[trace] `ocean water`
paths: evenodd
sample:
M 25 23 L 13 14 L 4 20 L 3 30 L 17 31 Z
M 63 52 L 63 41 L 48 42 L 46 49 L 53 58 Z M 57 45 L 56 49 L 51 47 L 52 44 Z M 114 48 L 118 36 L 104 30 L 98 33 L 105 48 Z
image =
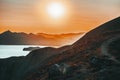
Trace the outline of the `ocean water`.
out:
M 18 56 L 25 56 L 30 52 L 28 51 L 23 51 L 23 48 L 32 47 L 38 47 L 42 48 L 46 46 L 42 46 L 28 45 L 0 45 L 0 58 L 6 58 L 11 57 L 15 56 L 13 57 Z

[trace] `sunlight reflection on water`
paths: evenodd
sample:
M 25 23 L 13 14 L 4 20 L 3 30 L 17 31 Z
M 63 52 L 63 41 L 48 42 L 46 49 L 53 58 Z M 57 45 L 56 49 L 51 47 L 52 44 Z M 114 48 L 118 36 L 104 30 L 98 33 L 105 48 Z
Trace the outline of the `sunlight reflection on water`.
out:
M 28 51 L 23 51 L 23 48 L 30 47 L 38 47 L 38 46 L 32 45 L 0 45 L 0 58 L 6 58 L 14 56 L 25 56 L 30 52 Z M 40 48 L 46 47 L 44 46 L 39 46 Z

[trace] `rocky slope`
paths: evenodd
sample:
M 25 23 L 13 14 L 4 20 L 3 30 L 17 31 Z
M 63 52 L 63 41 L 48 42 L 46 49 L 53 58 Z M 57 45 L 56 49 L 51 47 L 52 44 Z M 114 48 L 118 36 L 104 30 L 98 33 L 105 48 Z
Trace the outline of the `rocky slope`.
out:
M 50 48 L 50 47 L 42 49 L 35 50 L 31 52 L 27 56 L 23 57 L 19 57 L 22 59 L 16 60 L 7 59 L 3 60 L 0 60 L 2 65 L 0 65 L 0 75 L 0 80 L 2 77 L 2 80 L 119 80 L 120 78 L 120 54 L 120 17 L 117 18 L 104 24 L 93 30 L 89 32 L 83 37 L 79 40 L 73 44 L 69 46 L 65 46 L 60 48 Z M 6 69 L 3 69 L 4 66 L 7 66 L 7 71 L 6 73 Z M 10 64 L 11 65 L 6 65 L 6 64 Z M 7 78 L 4 76 L 8 76 Z M 10 76 L 8 75 L 11 74 Z M 8 72 L 9 70 L 9 74 Z

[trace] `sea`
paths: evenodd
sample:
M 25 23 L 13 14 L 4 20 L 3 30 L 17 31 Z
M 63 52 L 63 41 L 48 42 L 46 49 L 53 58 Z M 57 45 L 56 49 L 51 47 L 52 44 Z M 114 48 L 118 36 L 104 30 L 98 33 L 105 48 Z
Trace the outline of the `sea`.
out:
M 5 58 L 14 57 L 23 56 L 27 56 L 25 55 L 29 54 L 30 51 L 23 51 L 24 48 L 33 47 L 37 47 L 44 48 L 45 46 L 31 45 L 0 45 L 0 59 Z

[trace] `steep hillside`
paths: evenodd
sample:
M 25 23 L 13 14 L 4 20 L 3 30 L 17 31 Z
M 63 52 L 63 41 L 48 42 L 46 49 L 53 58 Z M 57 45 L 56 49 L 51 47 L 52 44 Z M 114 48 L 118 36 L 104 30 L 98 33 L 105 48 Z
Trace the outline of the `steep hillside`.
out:
M 60 79 L 67 80 L 104 80 L 116 80 L 120 79 L 119 75 L 120 73 L 120 72 L 116 70 L 120 70 L 119 65 L 119 61 L 117 57 L 113 55 L 102 53 L 105 52 L 101 50 L 103 50 L 102 47 L 104 44 L 112 39 L 113 39 L 113 41 L 109 43 L 111 43 L 118 42 L 120 38 L 119 39 L 120 31 L 120 17 L 119 17 L 102 25 L 95 29 L 89 32 L 82 38 L 69 47 L 68 48 L 68 49 L 62 52 L 59 52 L 55 55 L 45 60 L 46 62 L 44 66 L 40 66 L 39 68 L 39 72 L 37 72 L 27 78 L 27 80 L 33 80 L 31 79 L 38 80 L 36 79 L 48 80 L 46 79 L 51 80 L 49 77 L 52 75 L 48 75 L 52 73 L 52 72 L 47 70 L 49 70 L 49 68 L 54 70 L 53 68 L 56 68 L 55 64 L 56 64 L 60 65 L 64 63 L 65 64 L 71 66 L 72 70 L 68 73 L 70 74 L 63 75 L 62 71 L 62 77 L 59 73 L 57 77 L 54 77 L 56 70 L 54 74 L 54 71 L 53 71 L 52 80 L 62 80 Z M 114 46 L 117 46 L 117 50 L 115 49 L 113 50 L 117 51 L 117 54 L 115 55 L 118 55 L 119 49 L 117 45 L 120 45 L 119 43 L 115 43 Z M 110 70 L 111 74 L 108 74 Z M 117 77 L 113 77 L 114 74 Z M 104 46 L 109 46 L 110 45 L 106 45 Z M 37 75 L 41 75 L 42 76 L 37 76 Z M 116 39 L 114 40 L 114 38 L 118 38 Z M 111 53 L 114 54 L 114 53 L 115 52 Z M 103 79 L 100 78 L 103 77 Z M 108 47 L 106 48 L 109 49 Z M 62 65 L 61 67 L 63 67 Z M 42 72 L 43 70 L 43 74 Z
M 0 60 L 3 62 L 0 62 L 0 70 L 1 70 L 0 74 L 0 78 L 1 78 L 4 80 L 119 80 L 120 78 L 120 54 L 120 17 L 117 18 L 104 24 L 93 30 L 89 32 L 84 36 L 72 45 L 66 46 L 59 48 L 53 48 L 49 47 L 41 49 L 35 50 L 31 52 L 26 56 L 20 59 L 21 60 L 14 60 L 7 61 L 8 59 Z M 10 70 L 9 74 L 7 73 L 6 74 L 6 69 L 3 69 L 4 66 L 7 66 L 7 71 Z M 13 65 L 15 69 L 15 71 L 12 67 Z M 9 79 L 5 77 L 6 76 L 7 76 L 10 78 Z M 14 66 L 13 63 L 14 61 L 15 61 Z M 6 64 L 10 64 L 11 65 L 6 65 Z M 9 75 L 10 74 L 12 74 L 10 77 Z

